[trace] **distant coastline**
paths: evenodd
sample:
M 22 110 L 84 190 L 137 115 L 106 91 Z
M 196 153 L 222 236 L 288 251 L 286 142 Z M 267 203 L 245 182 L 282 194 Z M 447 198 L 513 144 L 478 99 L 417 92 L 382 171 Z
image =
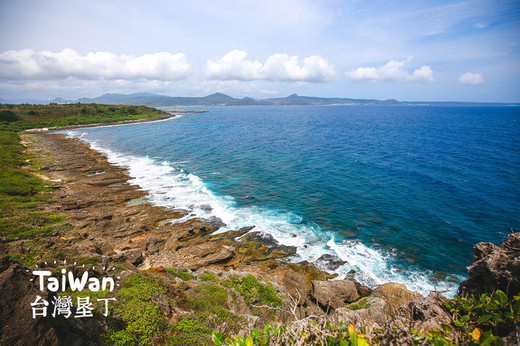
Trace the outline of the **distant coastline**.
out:
M 281 98 L 255 99 L 248 97 L 239 99 L 220 93 L 216 93 L 202 97 L 174 97 L 150 93 L 116 94 L 108 93 L 95 98 L 82 98 L 75 100 L 65 100 L 61 98 L 47 101 L 34 99 L 0 99 L 0 103 L 9 104 L 43 104 L 56 103 L 60 104 L 75 103 L 90 103 L 120 105 L 141 105 L 155 107 L 196 106 L 238 106 L 261 105 L 278 105 L 282 106 L 293 105 L 348 105 L 379 106 L 383 105 L 402 106 L 460 106 L 485 107 L 520 106 L 520 103 L 480 102 L 436 101 L 400 101 L 393 99 L 384 100 L 368 99 L 340 98 L 335 97 L 331 98 L 304 96 L 293 94 L 287 97 Z

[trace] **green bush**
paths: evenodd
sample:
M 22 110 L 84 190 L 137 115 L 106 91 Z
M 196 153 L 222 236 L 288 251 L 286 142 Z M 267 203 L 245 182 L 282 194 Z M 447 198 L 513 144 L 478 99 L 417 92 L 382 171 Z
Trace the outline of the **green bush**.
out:
M 3 110 L 5 111 L 0 111 L 0 122 L 5 122 L 9 123 L 12 122 L 21 121 L 22 119 L 22 118 L 11 111 L 9 110 Z
M 204 282 L 217 282 L 218 280 L 215 274 L 214 273 L 206 272 L 202 273 L 204 274 L 199 275 L 198 280 Z
M 168 276 L 177 277 L 183 280 L 184 281 L 188 281 L 193 279 L 194 278 L 193 274 L 173 268 L 165 268 L 164 271 Z
M 233 277 L 228 279 L 223 282 L 224 287 L 233 288 L 239 292 L 244 298 L 245 302 L 249 305 L 253 304 L 262 305 L 267 305 L 273 307 L 281 306 L 282 300 L 276 294 L 275 290 L 271 287 L 265 284 L 260 283 L 256 277 L 252 275 L 248 275 L 241 277 Z
M 125 279 L 116 294 L 116 300 L 113 305 L 112 313 L 120 318 L 124 323 L 122 328 L 118 328 L 118 323 L 114 320 L 109 320 L 109 328 L 106 334 L 102 335 L 100 340 L 103 344 L 112 345 L 153 345 L 160 342 L 164 337 L 164 332 L 167 328 L 165 317 L 158 307 L 151 302 L 153 294 L 157 292 L 164 294 L 166 290 L 161 279 L 145 275 L 138 274 Z

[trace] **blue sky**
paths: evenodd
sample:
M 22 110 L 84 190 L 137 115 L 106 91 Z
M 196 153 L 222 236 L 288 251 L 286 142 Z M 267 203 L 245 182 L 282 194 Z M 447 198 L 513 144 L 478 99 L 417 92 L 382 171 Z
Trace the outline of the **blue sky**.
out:
M 520 102 L 520 1 L 405 1 L 265 0 L 123 1 L 54 1 L 0 0 L 0 98 L 64 98 L 95 97 L 107 92 L 128 93 L 145 91 L 174 96 L 201 96 L 220 91 L 233 96 L 262 98 L 286 96 L 293 93 L 314 96 L 436 101 L 450 100 L 477 101 Z

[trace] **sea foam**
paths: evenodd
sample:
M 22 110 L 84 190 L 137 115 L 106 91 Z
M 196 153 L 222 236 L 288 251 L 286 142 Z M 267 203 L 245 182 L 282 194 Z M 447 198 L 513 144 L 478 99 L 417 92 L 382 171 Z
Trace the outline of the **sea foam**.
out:
M 185 216 L 171 223 L 183 222 L 192 218 L 219 218 L 225 225 L 216 232 L 223 232 L 248 226 L 255 226 L 254 230 L 269 233 L 281 244 L 297 247 L 297 253 L 288 260 L 293 262 L 308 261 L 320 266 L 319 257 L 325 254 L 336 256 L 347 262 L 333 271 L 338 275 L 335 279 L 352 278 L 361 283 L 372 288 L 382 283 L 391 282 L 403 283 L 411 290 L 424 295 L 432 291 L 438 291 L 448 296 L 453 296 L 457 289 L 457 283 L 464 279 L 461 275 L 450 275 L 443 281 L 433 280 L 433 272 L 417 268 L 399 266 L 397 259 L 385 251 L 368 246 L 360 241 L 336 239 L 337 235 L 323 229 L 316 224 L 303 222 L 301 217 L 289 211 L 256 207 L 239 207 L 232 196 L 221 196 L 212 191 L 197 175 L 176 167 L 176 163 L 114 151 L 105 146 L 99 140 L 91 141 L 87 137 L 88 132 L 66 131 L 68 137 L 77 138 L 89 144 L 91 148 L 103 154 L 110 163 L 126 169 L 131 179 L 129 183 L 137 185 L 148 193 L 147 200 L 154 205 L 177 210 L 184 211 Z

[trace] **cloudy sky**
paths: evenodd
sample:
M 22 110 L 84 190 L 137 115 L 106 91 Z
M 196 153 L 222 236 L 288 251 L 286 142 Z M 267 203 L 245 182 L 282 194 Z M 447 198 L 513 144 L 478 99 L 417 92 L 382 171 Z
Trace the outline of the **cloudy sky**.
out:
M 520 102 L 520 0 L 472 0 L 468 1 L 414 0 L 387 1 L 369 0 L 231 0 L 155 1 L 65 0 L 0 0 L 0 98 L 64 98 L 95 97 L 107 92 L 119 93 L 150 92 L 173 96 L 203 96 L 220 91 L 233 96 L 262 98 L 286 96 L 293 93 L 312 96 L 437 101 L 442 100 Z

